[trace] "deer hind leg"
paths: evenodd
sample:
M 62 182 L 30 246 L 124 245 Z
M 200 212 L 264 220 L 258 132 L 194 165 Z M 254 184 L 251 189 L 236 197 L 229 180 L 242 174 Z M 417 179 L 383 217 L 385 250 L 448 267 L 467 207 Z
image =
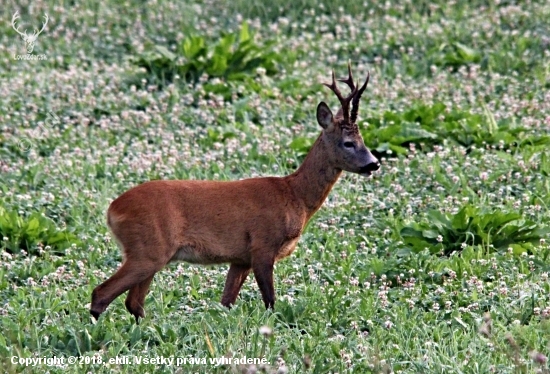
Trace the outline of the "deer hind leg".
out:
M 229 308 L 234 304 L 236 300 L 240 290 L 244 282 L 251 271 L 251 267 L 248 265 L 243 265 L 231 264 L 230 268 L 228 272 L 225 285 L 221 302 L 223 305 Z
M 112 301 L 121 294 L 133 287 L 151 278 L 159 270 L 163 267 L 156 264 L 144 264 L 143 262 L 132 260 L 128 258 L 113 276 L 103 283 L 95 288 L 92 294 L 92 300 L 90 313 L 97 319 L 105 310 Z
M 145 318 L 145 312 L 144 308 L 145 298 L 149 290 L 149 287 L 153 279 L 154 275 L 153 274 L 140 283 L 130 288 L 128 295 L 125 302 L 126 309 L 135 317 L 136 324 L 139 324 L 139 318 Z

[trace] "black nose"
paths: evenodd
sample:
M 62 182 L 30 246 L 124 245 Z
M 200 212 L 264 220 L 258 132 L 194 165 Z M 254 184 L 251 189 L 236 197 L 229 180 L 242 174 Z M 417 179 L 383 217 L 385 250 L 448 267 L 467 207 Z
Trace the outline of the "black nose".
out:
M 380 168 L 380 164 L 377 160 L 376 162 L 372 162 L 362 167 L 361 168 L 360 173 L 371 172 L 378 170 Z

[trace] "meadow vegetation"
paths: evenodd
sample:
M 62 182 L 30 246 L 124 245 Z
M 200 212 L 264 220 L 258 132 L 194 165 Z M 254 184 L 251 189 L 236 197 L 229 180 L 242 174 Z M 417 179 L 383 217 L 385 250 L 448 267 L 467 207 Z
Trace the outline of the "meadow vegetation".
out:
M 549 373 L 550 317 L 550 3 L 546 1 L 358 1 L 272 0 L 268 2 L 194 0 L 182 3 L 173 0 L 80 2 L 44 0 L 33 5 L 8 0 L 0 15 L 0 119 L 0 367 L 2 372 L 179 373 Z M 266 311 L 251 275 L 245 284 L 235 307 L 229 310 L 219 305 L 228 266 L 202 267 L 177 262 L 156 275 L 146 302 L 147 317 L 137 326 L 120 296 L 95 324 L 88 313 L 91 291 L 120 266 L 120 252 L 107 229 L 104 216 L 109 203 L 128 188 L 150 179 L 201 179 L 224 180 L 291 174 L 297 167 L 320 131 L 314 109 L 321 100 L 338 109 L 333 93 L 319 83 L 329 81 L 331 68 L 344 77 L 349 59 L 358 78 L 370 71 L 371 80 L 362 102 L 358 123 L 366 143 L 381 160 L 381 169 L 368 179 L 346 173 L 309 224 L 293 255 L 275 266 L 276 301 L 275 311 Z M 203 364 L 188 360 L 185 365 L 103 363 L 117 356 L 200 358 L 265 357 L 270 364 Z M 16 9 L 28 30 L 40 26 L 44 12 L 51 16 L 32 53 L 47 55 L 45 61 L 14 60 L 14 55 L 25 53 L 25 44 L 8 23 Z M 12 356 L 24 358 L 84 356 L 82 364 L 27 367 L 12 361 Z

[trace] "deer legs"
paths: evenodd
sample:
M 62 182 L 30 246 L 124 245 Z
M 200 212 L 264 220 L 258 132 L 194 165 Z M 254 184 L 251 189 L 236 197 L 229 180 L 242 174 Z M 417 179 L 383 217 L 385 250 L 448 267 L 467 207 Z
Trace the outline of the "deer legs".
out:
M 230 268 L 228 272 L 224 289 L 221 304 L 229 308 L 234 304 L 237 298 L 239 292 L 244 282 L 249 274 L 251 270 L 251 266 L 243 265 L 231 264 Z
M 266 309 L 269 308 L 273 309 L 275 300 L 275 294 L 273 280 L 273 269 L 274 265 L 273 261 L 254 261 L 252 267 L 244 265 L 231 264 L 226 280 L 221 304 L 229 308 L 235 303 L 239 292 L 250 271 L 253 270 L 255 278 L 259 286 Z
M 253 272 L 261 292 L 262 298 L 264 302 L 266 309 L 274 309 L 275 297 L 273 278 L 274 260 L 267 261 L 263 261 L 253 261 Z
M 97 320 L 99 316 L 115 298 L 124 292 L 129 290 L 125 303 L 127 309 L 135 318 L 137 323 L 145 316 L 144 305 L 144 300 L 157 269 L 146 271 L 130 261 L 123 264 L 121 268 L 110 278 L 93 291 L 90 311 L 93 317 Z M 225 306 L 230 308 L 235 302 L 242 286 L 252 269 L 259 286 L 266 309 L 274 307 L 275 295 L 273 277 L 274 260 L 261 259 L 253 262 L 253 266 L 245 265 L 231 264 L 227 277 L 221 302 Z
M 154 275 L 153 274 L 140 283 L 132 287 L 129 291 L 125 303 L 127 309 L 135 318 L 137 324 L 139 324 L 139 317 L 144 318 L 145 316 L 144 305 L 145 301 L 145 297 L 149 290 L 149 287 L 153 279 Z
M 93 290 L 90 312 L 97 321 L 100 314 L 103 313 L 110 303 L 117 297 L 128 290 L 130 291 L 126 300 L 126 308 L 133 314 L 137 322 L 139 317 L 144 317 L 143 305 L 145 296 L 155 273 L 160 270 L 163 266 L 158 265 L 148 268 L 144 268 L 142 263 L 128 259 L 113 276 Z

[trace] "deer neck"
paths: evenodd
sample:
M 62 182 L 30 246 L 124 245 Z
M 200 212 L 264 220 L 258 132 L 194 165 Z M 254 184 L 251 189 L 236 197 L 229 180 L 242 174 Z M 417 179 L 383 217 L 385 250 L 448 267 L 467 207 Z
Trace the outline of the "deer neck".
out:
M 299 168 L 292 174 L 287 177 L 289 184 L 293 190 L 296 197 L 303 202 L 307 212 L 307 220 L 319 209 L 342 173 L 342 169 L 337 169 L 328 164 L 325 150 L 327 146 L 323 139 L 321 134 L 316 141 Z

